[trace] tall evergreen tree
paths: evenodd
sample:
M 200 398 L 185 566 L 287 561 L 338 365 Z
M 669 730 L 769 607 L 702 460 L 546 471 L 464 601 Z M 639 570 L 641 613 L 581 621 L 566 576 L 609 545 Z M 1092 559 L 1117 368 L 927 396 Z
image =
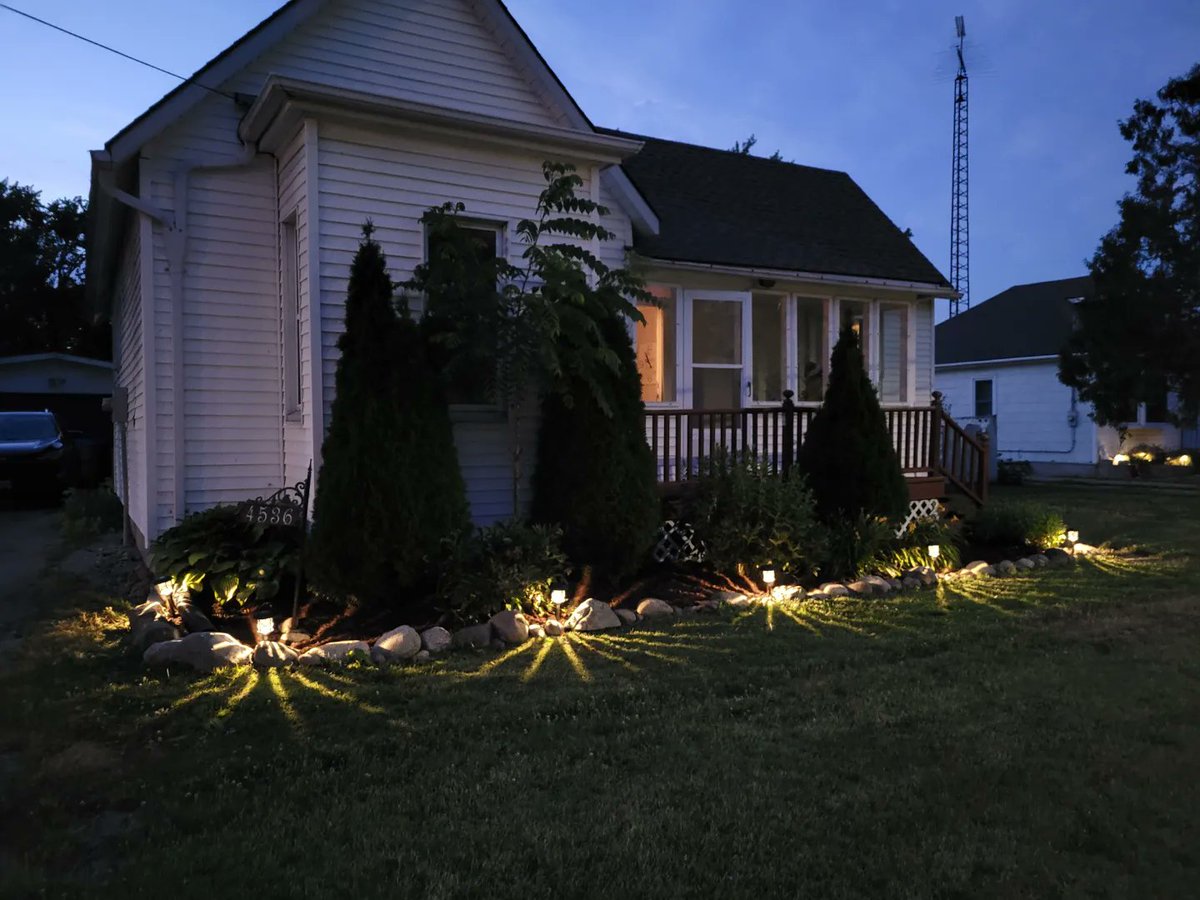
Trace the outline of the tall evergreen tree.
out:
M 605 412 L 588 386 L 581 383 L 547 394 L 543 400 L 532 508 L 534 521 L 560 524 L 564 532 L 562 547 L 576 565 L 591 565 L 611 579 L 619 579 L 633 572 L 649 550 L 660 517 L 653 454 L 645 438 L 641 385 L 632 344 L 623 316 L 611 315 L 600 322 L 601 337 L 617 358 L 617 370 L 600 373 L 607 383 L 603 392 L 610 400 L 610 409 Z
M 832 355 L 828 389 L 822 405 L 812 420 L 797 459 L 797 468 L 806 475 L 821 517 L 830 523 L 862 515 L 896 517 L 904 515 L 908 505 L 908 490 L 876 392 L 868 377 L 856 333 L 848 327 L 842 331 Z
M 468 524 L 467 505 L 446 403 L 417 325 L 405 314 L 397 315 L 392 302 L 393 286 L 387 273 L 385 257 L 368 224 L 364 228 L 364 238 L 352 264 L 330 427 L 325 441 L 314 511 L 310 569 L 314 584 L 324 591 L 365 601 L 376 600 L 422 583 L 445 538 L 459 534 Z

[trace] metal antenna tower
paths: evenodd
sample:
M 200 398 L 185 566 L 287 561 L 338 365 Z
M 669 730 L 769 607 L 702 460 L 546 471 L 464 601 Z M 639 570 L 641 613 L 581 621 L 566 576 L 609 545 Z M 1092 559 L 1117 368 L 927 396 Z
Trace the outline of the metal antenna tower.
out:
M 969 247 L 969 206 L 968 197 L 969 175 L 968 152 L 968 78 L 964 55 L 965 22 L 963 16 L 956 16 L 958 70 L 955 80 L 951 215 L 951 283 L 960 296 L 951 300 L 950 313 L 952 317 L 970 308 Z

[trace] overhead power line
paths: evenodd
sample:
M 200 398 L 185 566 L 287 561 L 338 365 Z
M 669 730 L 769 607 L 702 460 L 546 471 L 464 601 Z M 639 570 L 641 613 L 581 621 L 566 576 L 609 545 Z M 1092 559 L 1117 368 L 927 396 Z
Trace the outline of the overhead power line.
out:
M 176 79 L 182 82 L 192 84 L 216 94 L 230 99 L 234 99 L 233 95 L 208 86 L 189 77 L 183 76 L 168 70 L 110 46 L 16 8 L 6 3 L 0 2 L 1 8 L 79 40 L 117 55 L 125 59 Z

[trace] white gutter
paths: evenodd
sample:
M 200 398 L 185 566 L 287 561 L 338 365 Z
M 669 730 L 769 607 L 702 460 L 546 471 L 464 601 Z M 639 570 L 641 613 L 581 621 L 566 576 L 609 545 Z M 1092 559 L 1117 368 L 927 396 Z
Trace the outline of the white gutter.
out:
M 952 298 L 958 295 L 951 287 L 928 283 L 866 277 L 848 276 L 790 270 L 780 270 L 705 263 L 665 260 L 643 256 L 637 258 L 640 264 L 662 268 L 685 271 L 700 271 L 761 278 L 805 281 L 852 286 L 863 286 L 902 291 L 917 291 L 932 297 Z
M 1033 362 L 1041 362 L 1059 359 L 1056 354 L 1046 355 L 978 360 L 948 363 L 935 363 L 935 369 L 946 369 L 980 367 L 986 367 L 996 365 Z

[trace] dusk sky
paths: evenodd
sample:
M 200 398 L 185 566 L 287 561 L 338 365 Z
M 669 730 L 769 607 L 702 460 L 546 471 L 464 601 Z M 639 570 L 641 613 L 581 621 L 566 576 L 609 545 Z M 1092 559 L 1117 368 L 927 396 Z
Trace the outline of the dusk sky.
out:
M 1115 221 L 1117 200 L 1131 183 L 1122 171 L 1130 151 L 1116 129 L 1136 98 L 1147 97 L 1200 60 L 1200 1 L 1184 0 L 1058 2 L 898 0 L 860 4 L 754 0 L 510 0 L 509 7 L 582 107 L 595 123 L 723 148 L 755 132 L 762 154 L 777 150 L 796 162 L 848 171 L 899 226 L 913 229 L 916 243 L 943 272 L 948 272 L 954 15 L 966 15 L 971 83 L 971 267 L 973 300 L 979 302 L 1012 284 L 1079 275 L 1101 236 Z M 0 176 L 33 185 L 51 197 L 88 193 L 88 149 L 97 148 L 177 82 L 0 9 L 0 100 L 6 113 L 0 129 Z M 11 4 L 174 71 L 189 74 L 274 10 L 278 0 L 208 0 L 204 3 L 151 0 L 9 0 Z

